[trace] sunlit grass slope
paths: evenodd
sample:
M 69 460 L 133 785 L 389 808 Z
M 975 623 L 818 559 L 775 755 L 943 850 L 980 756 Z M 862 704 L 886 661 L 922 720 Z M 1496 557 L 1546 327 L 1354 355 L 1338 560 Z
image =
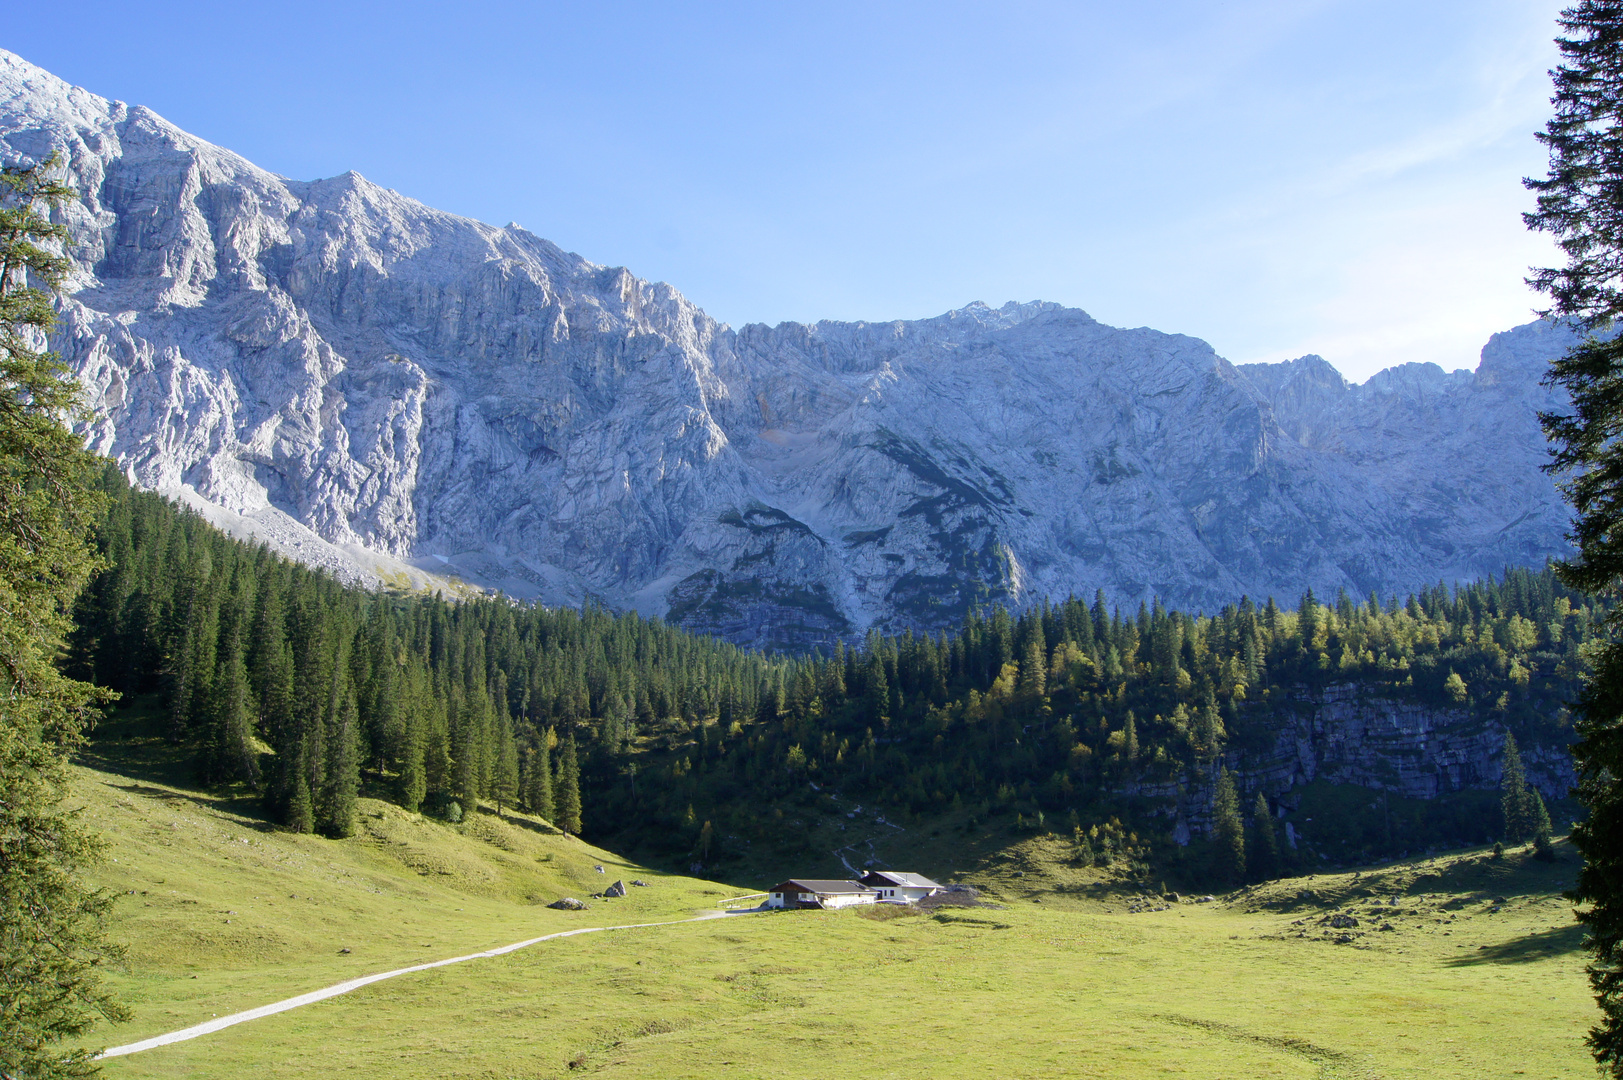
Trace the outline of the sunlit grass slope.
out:
M 97 881 L 118 893 L 113 936 L 129 945 L 128 967 L 113 978 L 136 1012 L 132 1023 L 101 1031 L 102 1041 L 121 1044 L 370 973 L 488 948 L 574 927 L 685 917 L 733 894 L 723 885 L 652 871 L 559 833 L 537 819 L 509 813 L 498 819 L 488 808 L 456 826 L 431 820 L 380 800 L 360 799 L 357 835 L 343 842 L 292 834 L 266 824 L 252 799 L 206 794 L 178 785 L 162 745 L 137 718 L 114 723 L 101 733 L 87 766 L 76 770 L 75 790 L 85 821 L 112 841 L 108 859 L 92 872 Z M 620 900 L 590 900 L 617 879 L 647 881 Z M 587 911 L 563 912 L 544 906 L 565 895 L 587 902 Z
M 1593 1075 L 1580 1039 L 1591 1017 L 1578 932 L 1559 893 L 1577 866 L 1565 844 L 1555 864 L 1476 850 L 1378 868 L 1274 882 L 1207 903 L 1139 901 L 1101 871 L 1074 867 L 1062 840 L 1034 838 L 1001 852 L 951 852 L 951 830 L 912 836 L 891 828 L 892 842 L 961 870 L 997 905 L 924 915 L 885 910 L 758 915 L 559 939 L 511 955 L 415 974 L 189 1042 L 106 1062 L 108 1077 L 566 1077 L 600 1072 L 631 1077 L 756 1077 L 834 1073 L 887 1077 L 951 1073 L 1003 1077 L 1576 1077 Z M 96 877 L 121 893 L 114 930 L 130 947 L 129 967 L 114 978 L 135 1009 L 135 1020 L 101 1036 L 116 1045 L 365 974 L 501 945 L 556 930 L 685 917 L 733 894 L 729 886 L 653 872 L 553 832 L 544 822 L 482 814 L 457 827 L 363 799 L 357 837 L 339 842 L 278 832 L 254 815 L 252 803 L 190 791 L 138 716 L 109 726 L 76 783 L 88 820 L 111 837 L 112 851 Z M 621 901 L 587 899 L 617 878 L 650 881 Z M 557 912 L 542 905 L 563 894 L 588 900 L 587 912 Z
M 567 939 L 497 959 L 409 977 L 182 1045 L 109 1062 L 112 1077 L 245 1076 L 541 1077 L 592 1074 L 658 1077 L 757 1077 L 833 1073 L 891 1077 L 951 1073 L 1007 1077 L 1576 1077 L 1593 1075 L 1579 1040 L 1590 1011 L 1569 914 L 1548 891 L 1544 866 L 1486 867 L 1474 856 L 1384 873 L 1293 882 L 1236 896 L 1231 903 L 1183 904 L 1141 914 L 1084 912 L 1063 896 L 920 916 L 886 912 L 785 913 Z M 1357 928 L 1328 925 L 1337 914 L 1359 920 Z

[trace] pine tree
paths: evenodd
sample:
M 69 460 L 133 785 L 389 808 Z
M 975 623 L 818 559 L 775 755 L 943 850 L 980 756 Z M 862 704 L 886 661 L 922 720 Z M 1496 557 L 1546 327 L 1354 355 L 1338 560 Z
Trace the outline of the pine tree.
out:
M 1237 789 L 1232 776 L 1225 767 L 1220 770 L 1214 796 L 1213 813 L 1213 870 L 1216 877 L 1226 884 L 1236 884 L 1244 877 L 1246 862 L 1244 830 Z
M 497 815 L 501 815 L 503 805 L 513 806 L 518 800 L 518 752 L 513 737 L 510 723 L 504 715 L 498 719 L 497 744 L 495 751 L 495 767 L 491 789 L 491 798 L 496 803 Z
M 1028 643 L 1020 668 L 1018 691 L 1023 698 L 1033 701 L 1042 697 L 1046 692 L 1046 664 L 1044 643 L 1039 629 Z
M 359 717 L 355 694 L 347 684 L 347 679 L 339 678 L 335 687 L 335 700 L 329 716 L 327 737 L 324 741 L 327 757 L 322 771 L 324 779 L 316 815 L 316 828 L 325 835 L 334 838 L 346 838 L 354 834 L 355 806 L 359 785 Z
M 211 690 L 212 704 L 205 725 L 205 776 L 212 782 L 258 782 L 257 760 L 252 743 L 252 719 L 253 705 L 243 654 L 239 620 L 234 621 L 220 650 Z
M 556 817 L 553 823 L 566 834 L 579 835 L 582 827 L 580 791 L 576 741 L 574 735 L 570 733 L 560 745 L 560 756 L 555 797 L 556 801 Z
M 1623 313 L 1623 161 L 1616 134 L 1617 118 L 1623 107 L 1623 0 L 1578 0 L 1559 14 L 1561 64 L 1554 70 L 1554 115 L 1538 138 L 1550 152 L 1547 177 L 1526 182 L 1537 195 L 1537 211 L 1525 216 L 1529 228 L 1551 234 L 1566 255 L 1566 266 L 1535 270 L 1531 283 L 1551 297 L 1551 314 L 1572 319 L 1591 335 L 1551 367 L 1546 381 L 1568 393 L 1572 411 L 1540 416 L 1553 451 L 1550 469 L 1562 477 L 1562 491 L 1575 510 L 1574 536 L 1579 554 L 1557 568 L 1563 583 L 1589 593 L 1616 595 L 1623 582 L 1623 446 L 1616 434 L 1623 425 L 1623 335 L 1603 336 Z M 1577 915 L 1588 929 L 1589 975 L 1603 1019 L 1589 1031 L 1588 1044 L 1601 1069 L 1623 1078 L 1623 784 L 1623 678 L 1623 606 L 1613 604 L 1602 624 L 1602 640 L 1589 656 L 1591 671 L 1575 711 L 1577 790 L 1588 816 L 1574 827 L 1570 837 L 1585 859 L 1571 898 L 1585 906 Z
M 885 665 L 881 656 L 875 652 L 870 654 L 869 661 L 865 669 L 867 712 L 872 721 L 883 727 L 888 725 L 890 717 L 890 691 Z
M 420 699 L 418 687 L 413 686 L 406 707 L 402 710 L 405 716 L 404 733 L 400 750 L 400 772 L 398 786 L 400 802 L 405 809 L 415 812 L 420 808 L 427 791 L 427 775 L 424 747 L 425 738 L 423 716 L 423 705 Z
M 1319 607 L 1311 589 L 1308 589 L 1302 597 L 1298 612 L 1298 634 L 1300 647 L 1307 652 L 1312 652 L 1315 646 L 1315 641 L 1319 626 Z
M 1533 828 L 1533 812 L 1524 770 L 1514 736 L 1508 730 L 1505 735 L 1502 758 L 1501 802 L 1504 841 L 1511 844 L 1519 843 L 1527 839 Z
M 89 534 L 105 503 L 92 486 L 102 469 L 61 420 L 78 415 L 77 388 L 56 357 L 33 346 L 54 324 L 50 295 L 27 284 L 28 274 L 54 293 L 70 267 L 68 262 L 40 245 L 67 241 L 67 228 L 49 223 L 38 205 L 60 206 L 73 192 L 50 177 L 59 163 L 55 157 L 38 165 L 6 167 L 0 174 L 0 1074 L 33 1080 L 94 1073 L 93 1051 L 61 1044 L 83 1039 L 99 1017 L 125 1019 L 127 1011 L 102 984 L 97 963 L 117 953 L 101 932 L 112 898 L 84 887 L 76 872 L 99 856 L 103 843 L 60 805 L 67 792 L 69 755 L 82 744 L 92 706 L 111 695 L 61 675 L 52 665 L 69 629 L 69 608 L 98 563 Z
M 284 821 L 294 833 L 312 833 L 316 826 L 315 810 L 306 771 L 302 768 L 295 768 L 293 775 L 292 788 L 285 813 Z
M 1552 822 L 1540 793 L 1535 789 L 1531 793 L 1532 803 L 1533 838 L 1536 857 L 1548 861 L 1553 860 L 1554 855 Z
M 293 778 L 290 769 L 291 757 L 282 757 L 294 743 L 294 668 L 292 654 L 286 639 L 283 601 L 279 581 L 274 581 L 261 588 L 252 637 L 250 679 L 258 704 L 258 727 L 278 755 L 270 760 L 264 794 L 267 807 L 273 816 L 286 822 L 293 796 Z
M 1254 880 L 1267 880 L 1278 876 L 1280 868 L 1280 855 L 1278 834 L 1265 796 L 1259 791 L 1253 806 L 1253 832 L 1257 843 L 1247 846 L 1249 876 Z
M 210 683 L 210 703 L 201 724 L 204 738 L 204 776 L 213 783 L 243 781 L 257 785 L 259 778 L 257 757 L 253 744 L 254 704 L 246 663 L 246 653 L 252 633 L 249 623 L 251 580 L 240 565 L 233 570 L 229 597 L 222 607 L 214 676 Z
M 543 733 L 534 752 L 527 781 L 527 799 L 530 812 L 550 822 L 554 820 L 555 810 L 551 757 L 548 738 L 550 733 Z

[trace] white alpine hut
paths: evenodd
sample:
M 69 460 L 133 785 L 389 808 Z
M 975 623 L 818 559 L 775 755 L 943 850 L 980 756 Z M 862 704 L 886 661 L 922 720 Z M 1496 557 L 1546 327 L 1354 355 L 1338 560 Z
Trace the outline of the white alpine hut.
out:
M 908 903 L 945 891 L 943 886 L 919 874 L 893 871 L 873 871 L 861 878 L 861 884 L 875 891 L 880 902 L 897 902 Z
M 858 905 L 875 903 L 879 898 L 875 890 L 859 882 L 847 880 L 791 879 L 772 887 L 769 891 L 766 906 L 770 908 L 812 908 L 835 909 Z

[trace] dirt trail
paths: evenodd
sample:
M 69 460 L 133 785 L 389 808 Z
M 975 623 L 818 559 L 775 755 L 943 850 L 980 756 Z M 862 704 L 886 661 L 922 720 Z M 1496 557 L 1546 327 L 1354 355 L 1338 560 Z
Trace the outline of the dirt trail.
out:
M 549 934 L 481 952 L 416 965 L 361 977 L 274 1003 L 213 1019 L 194 1026 L 105 1050 L 97 1057 L 108 1058 L 131 1054 L 200 1037 L 238 1024 L 283 1012 L 343 994 L 386 979 L 458 963 L 504 955 L 546 941 L 595 932 L 664 926 L 751 914 L 756 912 L 715 911 L 688 918 L 649 923 L 578 928 Z

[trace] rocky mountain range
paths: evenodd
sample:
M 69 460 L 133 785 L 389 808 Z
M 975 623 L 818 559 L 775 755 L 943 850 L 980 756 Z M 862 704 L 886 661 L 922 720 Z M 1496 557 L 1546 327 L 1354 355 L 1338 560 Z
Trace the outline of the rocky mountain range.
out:
M 1538 383 L 1545 362 L 1570 344 L 1569 330 L 1537 322 L 1492 337 L 1474 373 L 1410 363 L 1351 386 L 1322 358 L 1235 367 L 1195 337 L 1105 326 L 1081 311 L 1049 303 L 971 305 L 926 321 L 727 327 L 669 287 L 571 254 L 515 225 L 500 228 L 435 210 L 353 174 L 309 182 L 284 179 L 178 129 L 147 109 L 101 98 L 0 51 L 0 156 L 9 164 L 62 152 L 79 199 L 68 208 L 76 267 L 53 344 L 84 382 L 97 415 L 83 433 L 139 484 L 183 499 L 222 525 L 358 581 L 429 585 L 451 579 L 551 603 L 629 606 L 745 643 L 795 649 L 866 631 L 953 626 L 972 606 L 1104 591 L 1119 603 L 1151 598 L 1206 611 L 1241 597 L 1392 593 L 1542 561 L 1565 551 L 1568 512 L 1547 475 L 1536 413 L 1562 404 Z

